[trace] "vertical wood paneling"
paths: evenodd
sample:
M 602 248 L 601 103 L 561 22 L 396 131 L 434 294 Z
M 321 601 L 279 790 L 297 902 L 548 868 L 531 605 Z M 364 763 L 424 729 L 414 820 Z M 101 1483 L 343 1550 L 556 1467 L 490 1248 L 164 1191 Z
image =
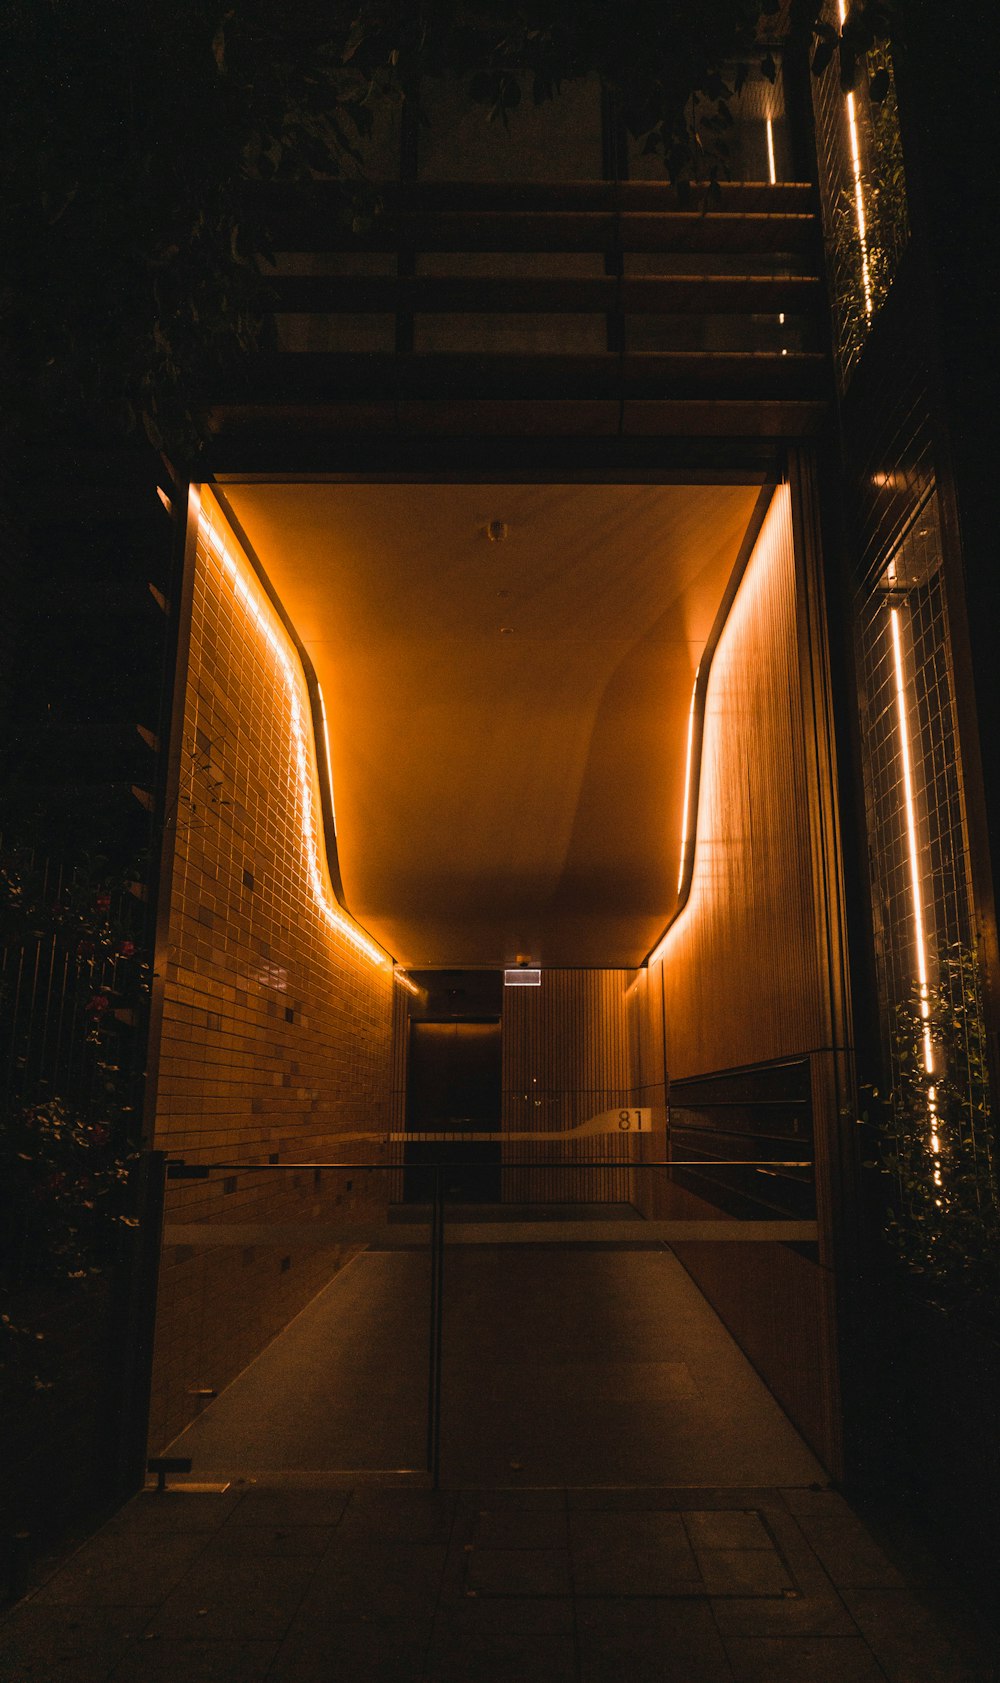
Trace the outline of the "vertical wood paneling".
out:
M 820 1263 L 787 1257 L 785 1246 L 751 1245 L 753 1285 L 739 1247 L 678 1246 L 679 1256 L 833 1471 L 840 1463 L 831 1241 L 838 1192 L 835 1159 L 844 1059 L 845 986 L 832 730 L 829 721 L 827 659 L 815 535 L 809 524 L 808 473 L 796 462 L 794 487 L 778 487 L 716 650 L 706 697 L 696 849 L 690 896 L 648 980 L 643 1024 L 659 978 L 664 993 L 668 1081 L 798 1055 L 810 1056 L 816 1134 Z M 638 1202 L 651 1214 L 666 1214 L 678 1201 L 666 1183 L 638 1191 Z M 637 1085 L 656 1071 L 654 1039 L 646 1032 L 636 1070 Z
M 799 678 L 795 567 L 788 486 L 778 488 L 715 654 L 707 693 L 693 881 L 688 904 L 669 934 L 662 961 L 670 1077 L 677 1078 L 809 1051 L 823 1043 L 827 1019 L 822 1000 L 813 885 L 808 780 Z
M 392 1014 L 389 1119 L 389 1128 L 392 1133 L 402 1133 L 406 1124 L 406 1093 L 409 1034 L 409 995 L 402 986 L 395 984 Z M 400 1202 L 403 1196 L 403 1182 L 402 1169 L 405 1148 L 401 1140 L 389 1144 L 389 1161 L 400 1166 L 389 1178 L 389 1202 Z
M 503 1003 L 502 1129 L 511 1130 L 567 1129 L 606 1109 L 627 1106 L 632 1100 L 626 992 L 634 973 L 624 970 L 543 970 L 540 988 L 506 988 Z M 504 1170 L 504 1197 L 511 1200 L 578 1201 L 616 1201 L 629 1199 L 629 1172 L 625 1169 L 572 1170 Z M 598 1137 L 567 1144 L 514 1142 L 504 1148 L 505 1160 L 586 1164 L 608 1159 L 628 1163 L 628 1142 L 618 1138 Z

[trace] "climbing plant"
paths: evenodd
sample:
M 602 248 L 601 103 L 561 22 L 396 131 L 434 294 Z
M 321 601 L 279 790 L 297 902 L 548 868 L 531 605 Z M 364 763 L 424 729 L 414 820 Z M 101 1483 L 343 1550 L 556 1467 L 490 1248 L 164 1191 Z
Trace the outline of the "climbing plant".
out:
M 895 1080 L 891 1094 L 875 1108 L 881 1167 L 891 1186 L 884 1231 L 898 1265 L 939 1304 L 962 1308 L 994 1322 L 1000 1321 L 1000 1191 L 998 1187 L 995 1126 L 991 1110 L 979 961 L 974 951 L 956 944 L 937 956 L 937 983 L 922 1000 L 918 989 L 898 1010 L 892 1049 Z

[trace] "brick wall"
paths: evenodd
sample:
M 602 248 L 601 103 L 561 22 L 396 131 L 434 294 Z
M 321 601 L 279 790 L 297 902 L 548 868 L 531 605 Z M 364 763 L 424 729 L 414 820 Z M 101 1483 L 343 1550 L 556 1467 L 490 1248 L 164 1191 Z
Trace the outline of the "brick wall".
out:
M 336 906 L 327 872 L 314 738 L 306 682 L 293 643 L 210 493 L 203 488 L 189 560 L 190 625 L 181 713 L 175 723 L 175 785 L 169 811 L 168 922 L 161 951 L 155 1146 L 194 1163 L 384 1162 L 379 1144 L 344 1138 L 355 1131 L 388 1129 L 392 963 Z M 157 1448 L 170 1440 L 201 1406 L 191 1391 L 226 1384 L 353 1253 L 354 1245 L 295 1245 L 295 1231 L 312 1222 L 350 1224 L 384 1208 L 387 1178 L 380 1173 L 279 1169 L 169 1185 L 157 1329 L 150 1442 Z M 191 1243 L 191 1224 L 205 1222 L 217 1242 L 220 1226 L 240 1224 L 232 1243 Z

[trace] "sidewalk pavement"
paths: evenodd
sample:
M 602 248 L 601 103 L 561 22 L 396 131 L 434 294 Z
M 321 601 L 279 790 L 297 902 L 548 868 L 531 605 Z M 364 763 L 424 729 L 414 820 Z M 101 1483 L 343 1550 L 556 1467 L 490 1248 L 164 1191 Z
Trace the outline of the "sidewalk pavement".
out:
M 142 1493 L 0 1621 L 0 1678 L 5 1683 L 361 1683 L 692 1683 L 998 1683 L 997 1640 L 970 1610 L 942 1606 L 932 1571 L 905 1578 L 841 1495 L 825 1488 L 516 1489 L 446 1491 L 337 1483 L 303 1475 L 246 1480 L 221 1493 Z

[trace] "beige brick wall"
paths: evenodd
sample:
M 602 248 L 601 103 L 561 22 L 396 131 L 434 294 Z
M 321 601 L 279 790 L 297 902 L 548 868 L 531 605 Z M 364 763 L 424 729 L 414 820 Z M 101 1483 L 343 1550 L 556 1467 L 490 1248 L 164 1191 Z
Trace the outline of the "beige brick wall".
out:
M 192 1162 L 385 1162 L 382 1146 L 343 1138 L 354 1131 L 389 1128 L 392 963 L 337 908 L 326 871 L 317 765 L 307 688 L 296 650 L 211 495 L 204 489 L 192 562 L 194 575 L 179 768 L 171 816 L 175 837 L 169 880 L 169 927 L 165 952 L 154 1145 Z M 287 1225 L 365 1220 L 384 1209 L 387 1177 L 376 1172 L 290 1169 L 169 1184 L 161 1275 L 150 1440 L 156 1449 L 170 1440 L 201 1407 L 191 1390 L 225 1385 L 355 1251 L 349 1241 L 331 1248 L 291 1243 Z M 232 1244 L 190 1244 L 190 1225 L 241 1225 Z M 277 1242 L 264 1230 L 278 1221 L 286 1228 Z M 185 1243 L 172 1242 L 182 1224 Z

